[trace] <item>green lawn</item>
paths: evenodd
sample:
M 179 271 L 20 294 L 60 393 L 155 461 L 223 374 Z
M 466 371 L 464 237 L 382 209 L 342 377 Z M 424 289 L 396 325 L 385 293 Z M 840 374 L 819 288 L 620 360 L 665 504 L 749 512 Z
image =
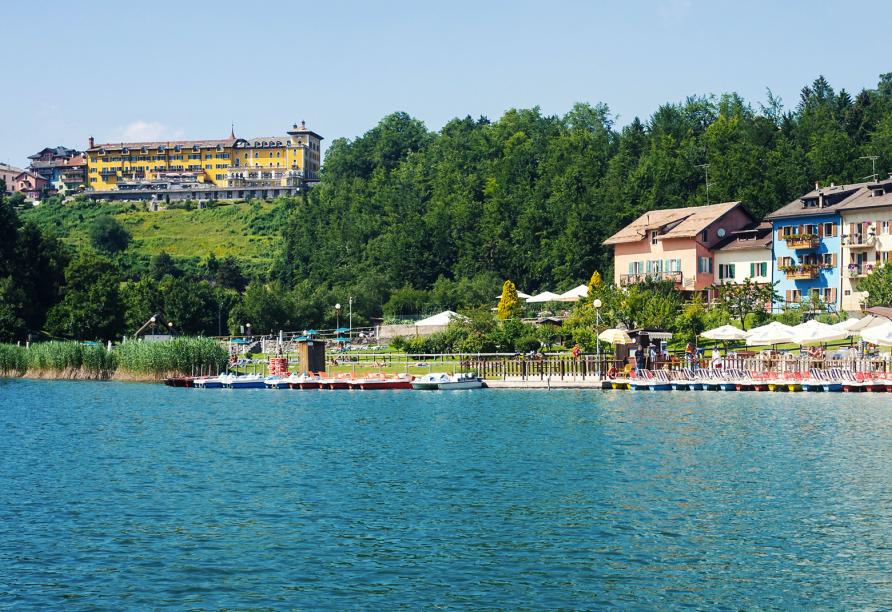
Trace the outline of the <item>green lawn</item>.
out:
M 80 246 L 88 245 L 88 231 L 91 223 L 98 215 L 109 214 L 116 218 L 134 236 L 129 250 L 150 256 L 165 251 L 175 257 L 205 257 L 212 251 L 218 257 L 233 255 L 250 262 L 267 262 L 272 259 L 278 232 L 281 207 L 275 202 L 258 201 L 250 203 L 233 203 L 200 210 L 171 209 L 159 212 L 147 212 L 144 203 L 74 203 L 57 206 L 39 206 L 21 213 L 23 219 L 32 220 L 42 227 L 53 231 L 67 243 Z

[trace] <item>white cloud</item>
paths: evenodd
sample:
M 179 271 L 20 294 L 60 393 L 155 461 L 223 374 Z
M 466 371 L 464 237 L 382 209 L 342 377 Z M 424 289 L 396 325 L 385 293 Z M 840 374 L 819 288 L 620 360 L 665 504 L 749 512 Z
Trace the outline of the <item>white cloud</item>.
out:
M 113 142 L 135 142 L 146 141 L 169 140 L 180 138 L 183 134 L 182 130 L 172 128 L 160 122 L 149 122 L 141 120 L 137 120 L 115 130 L 110 141 Z

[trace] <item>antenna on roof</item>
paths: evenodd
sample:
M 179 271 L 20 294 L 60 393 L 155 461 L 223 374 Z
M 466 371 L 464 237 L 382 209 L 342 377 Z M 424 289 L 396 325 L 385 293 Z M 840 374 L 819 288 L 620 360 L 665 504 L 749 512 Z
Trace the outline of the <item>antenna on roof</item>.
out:
M 874 183 L 878 180 L 878 175 L 876 171 L 876 162 L 879 157 L 878 155 L 870 155 L 866 156 L 862 156 L 858 159 L 870 159 L 872 163 L 872 172 L 871 176 Z M 868 178 L 867 176 L 863 178 Z
M 699 168 L 704 168 L 705 172 L 706 197 L 706 204 L 708 205 L 710 204 L 709 191 L 709 184 L 708 171 L 709 163 L 705 163 L 697 166 Z

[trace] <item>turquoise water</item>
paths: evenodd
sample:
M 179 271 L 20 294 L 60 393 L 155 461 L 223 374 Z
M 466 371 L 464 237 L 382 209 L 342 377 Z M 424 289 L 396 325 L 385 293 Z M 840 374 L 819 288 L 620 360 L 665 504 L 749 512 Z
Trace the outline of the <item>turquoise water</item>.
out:
M 640 393 L 587 391 L 355 392 L 172 389 L 160 386 L 116 383 L 0 381 L 0 606 L 28 608 L 321 608 L 396 607 L 665 608 L 669 607 L 786 608 L 889 607 L 892 603 L 892 396 L 867 394 Z

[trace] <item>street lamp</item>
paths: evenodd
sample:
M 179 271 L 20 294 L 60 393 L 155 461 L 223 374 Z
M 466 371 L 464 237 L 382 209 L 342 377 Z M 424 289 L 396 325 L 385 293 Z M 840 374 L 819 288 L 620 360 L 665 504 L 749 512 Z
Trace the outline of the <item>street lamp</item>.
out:
M 599 378 L 601 377 L 601 372 L 600 341 L 598 338 L 600 322 L 600 309 L 602 306 L 602 302 L 600 299 L 596 299 L 592 302 L 596 312 L 596 353 L 597 357 Z
M 248 339 L 249 338 L 251 337 L 251 325 L 250 323 L 246 323 L 246 327 Z
M 336 316 L 336 329 L 339 328 L 339 315 L 341 307 L 341 303 L 337 303 L 335 304 Z
M 349 308 L 349 314 L 348 337 L 352 343 L 352 306 L 353 298 L 351 295 L 348 300 Z

